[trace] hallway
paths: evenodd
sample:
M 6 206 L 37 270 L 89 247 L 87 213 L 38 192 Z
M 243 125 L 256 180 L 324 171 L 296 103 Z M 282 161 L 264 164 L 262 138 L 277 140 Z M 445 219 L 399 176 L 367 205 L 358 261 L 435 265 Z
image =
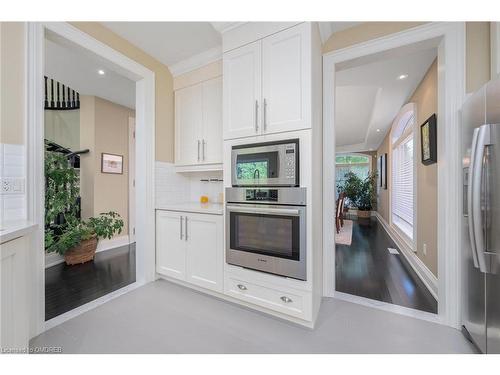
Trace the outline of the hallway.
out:
M 419 278 L 411 266 L 381 225 L 375 217 L 370 219 L 353 220 L 352 244 L 350 246 L 336 244 L 336 290 L 341 292 L 433 313 L 437 313 L 437 302 Z M 388 247 L 397 249 L 400 254 L 392 254 L 388 251 Z

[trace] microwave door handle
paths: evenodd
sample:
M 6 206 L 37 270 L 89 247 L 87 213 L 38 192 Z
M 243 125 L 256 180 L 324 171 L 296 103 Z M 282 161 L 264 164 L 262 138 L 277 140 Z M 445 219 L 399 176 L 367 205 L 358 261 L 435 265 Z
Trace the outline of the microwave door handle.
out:
M 474 159 L 472 189 L 472 211 L 474 236 L 476 247 L 476 252 L 480 271 L 487 274 L 488 270 L 485 253 L 486 249 L 485 244 L 483 213 L 481 207 L 482 198 L 483 198 L 482 191 L 484 167 L 484 155 L 485 147 L 490 144 L 490 129 L 489 125 L 483 125 L 478 129 L 477 136 L 476 147 L 474 151 Z
M 469 236 L 473 262 L 475 268 L 479 268 L 478 258 L 475 239 L 474 228 L 473 203 L 472 199 L 473 195 L 473 191 L 474 175 L 475 171 L 474 164 L 476 154 L 477 142 L 477 137 L 479 128 L 474 129 L 472 142 L 470 159 L 468 180 L 467 193 L 467 206 L 468 218 L 467 216 L 468 224 Z
M 288 215 L 299 216 L 300 214 L 300 210 L 296 209 L 273 208 L 247 208 L 236 206 L 227 206 L 227 209 L 232 212 L 249 213 L 277 214 Z

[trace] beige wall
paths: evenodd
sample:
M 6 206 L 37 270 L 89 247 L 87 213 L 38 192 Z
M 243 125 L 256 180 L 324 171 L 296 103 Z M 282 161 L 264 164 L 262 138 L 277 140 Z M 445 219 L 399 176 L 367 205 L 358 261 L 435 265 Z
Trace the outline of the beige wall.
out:
M 132 44 L 97 22 L 72 22 L 71 24 L 88 34 L 151 70 L 155 73 L 156 113 L 156 160 L 170 162 L 174 162 L 174 115 L 173 78 L 167 67 L 143 51 L 139 47 Z
M 420 125 L 424 123 L 433 113 L 437 113 L 438 109 L 437 90 L 437 62 L 435 61 L 432 65 L 424 78 L 408 102 L 416 103 L 416 119 L 417 133 L 415 145 L 418 157 L 417 164 L 417 191 L 416 195 L 417 201 L 417 255 L 431 271 L 436 277 L 438 272 L 437 239 L 437 163 L 426 166 L 420 162 L 421 152 Z M 422 248 L 425 243 L 427 247 L 427 251 L 425 256 Z
M 81 173 L 82 217 L 95 216 L 103 212 L 114 211 L 121 215 L 125 224 L 121 235 L 128 234 L 128 205 L 129 195 L 128 167 L 129 157 L 128 144 L 129 140 L 128 133 L 128 119 L 135 116 L 135 112 L 130 109 L 98 97 L 88 96 L 81 96 L 81 134 L 82 148 L 89 148 L 90 152 L 81 157 Z M 123 175 L 101 173 L 101 153 L 107 153 L 123 155 Z
M 437 163 L 425 167 L 420 161 L 420 125 L 434 113 L 437 113 L 437 62 L 435 60 L 408 102 L 416 104 L 416 135 L 414 147 L 417 151 L 417 191 L 413 193 L 417 200 L 417 234 L 416 243 L 417 255 L 436 277 L 438 272 L 437 255 Z M 379 189 L 378 212 L 386 221 L 390 223 L 390 194 L 392 186 L 390 140 L 390 131 L 377 151 L 377 156 L 388 153 L 387 170 L 388 189 Z M 422 250 L 425 243 L 427 247 L 426 255 Z
M 0 38 L 1 44 L 0 80 L 1 84 L 0 97 L 0 142 L 11 144 L 24 144 L 25 128 L 25 51 L 24 47 L 25 35 L 25 27 L 23 23 L 15 22 L 0 22 Z
M 473 92 L 480 87 L 490 79 L 490 22 L 466 22 L 466 89 L 467 93 Z M 333 34 L 325 43 L 323 47 L 323 53 L 325 53 L 344 48 L 355 44 L 378 38 L 402 31 L 424 24 L 424 22 L 366 22 L 356 26 Z
M 189 86 L 190 86 L 203 81 L 222 76 L 222 60 L 218 60 L 214 62 L 207 65 L 186 73 L 180 75 L 174 78 L 173 88 L 176 90 Z
M 79 150 L 80 146 L 80 115 L 79 110 L 44 110 L 44 128 L 45 132 L 44 134 L 45 138 L 73 151 Z

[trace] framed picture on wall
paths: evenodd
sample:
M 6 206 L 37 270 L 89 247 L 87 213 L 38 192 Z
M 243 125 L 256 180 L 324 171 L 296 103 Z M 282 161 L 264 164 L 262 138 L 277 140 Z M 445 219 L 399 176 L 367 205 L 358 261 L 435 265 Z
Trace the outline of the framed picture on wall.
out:
M 424 165 L 429 165 L 437 162 L 437 131 L 436 127 L 437 123 L 436 118 L 436 114 L 432 114 L 420 127 L 421 133 L 421 160 Z
M 386 189 L 387 189 L 387 153 L 385 153 L 379 156 L 379 184 L 381 188 Z
M 123 155 L 119 155 L 106 153 L 101 153 L 101 172 L 111 174 L 123 174 Z

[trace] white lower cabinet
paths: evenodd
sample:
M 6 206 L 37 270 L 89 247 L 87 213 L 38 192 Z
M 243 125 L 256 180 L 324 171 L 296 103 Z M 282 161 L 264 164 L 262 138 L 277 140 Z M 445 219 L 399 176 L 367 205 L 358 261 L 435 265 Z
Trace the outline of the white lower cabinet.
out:
M 29 264 L 27 251 L 29 247 L 28 237 L 21 237 L 0 245 L 0 349 L 7 353 L 11 350 L 26 350 L 28 346 L 29 342 L 28 276 L 27 272 Z
M 247 280 L 231 274 L 226 274 L 224 285 L 225 285 L 225 294 L 232 297 L 285 314 L 309 321 L 312 319 L 312 293 L 307 291 L 293 290 L 288 288 L 276 287 L 268 285 L 262 285 L 257 282 Z
M 158 210 L 156 221 L 156 250 L 157 264 L 156 269 L 159 274 L 181 280 L 214 291 L 223 292 L 223 227 L 221 215 L 201 214 Z

